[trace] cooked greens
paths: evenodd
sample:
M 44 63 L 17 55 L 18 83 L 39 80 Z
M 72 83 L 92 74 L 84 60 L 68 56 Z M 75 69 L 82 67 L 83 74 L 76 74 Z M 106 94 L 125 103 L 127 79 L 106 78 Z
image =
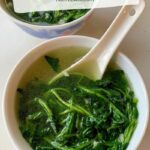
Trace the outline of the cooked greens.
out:
M 129 143 L 133 133 L 136 127 L 138 118 L 137 101 L 131 88 L 126 78 L 125 73 L 121 70 L 108 70 L 102 80 L 94 81 L 81 74 L 76 73 L 61 77 L 50 84 L 44 82 L 36 78 L 29 82 L 27 86 L 22 89 L 18 89 L 19 95 L 19 111 L 18 109 L 19 126 L 23 136 L 34 150 L 125 150 Z
M 16 13 L 14 10 L 13 4 L 12 0 L 6 0 L 6 5 L 9 10 L 11 13 L 11 14 L 20 19 L 27 22 L 34 24 L 44 25 L 57 24 L 63 24 L 69 22 L 70 22 L 79 18 L 86 14 L 88 11 L 88 9 L 71 10 L 66 10 L 50 11 L 43 11 L 37 12 L 21 13 Z
M 45 56 L 45 59 L 47 62 L 55 72 L 59 72 L 60 70 L 59 59 L 57 58 L 52 57 L 48 56 Z

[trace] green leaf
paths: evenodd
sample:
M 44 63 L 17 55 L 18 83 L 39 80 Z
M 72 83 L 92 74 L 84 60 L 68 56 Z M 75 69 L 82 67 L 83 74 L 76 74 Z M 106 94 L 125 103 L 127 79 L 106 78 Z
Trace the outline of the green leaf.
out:
M 52 68 L 55 72 L 59 72 L 60 71 L 60 67 L 59 60 L 60 59 L 48 56 L 45 56 L 45 59 L 47 62 Z

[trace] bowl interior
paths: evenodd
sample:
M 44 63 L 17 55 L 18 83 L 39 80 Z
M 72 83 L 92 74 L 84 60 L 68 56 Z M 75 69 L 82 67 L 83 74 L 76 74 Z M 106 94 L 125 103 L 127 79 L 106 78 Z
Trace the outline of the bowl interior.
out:
M 14 69 L 10 76 L 8 81 L 7 84 L 4 95 L 3 108 L 3 112 L 5 124 L 7 128 L 8 133 L 15 147 L 18 149 L 24 150 L 31 149 L 22 136 L 20 131 L 18 127 L 17 119 L 15 113 L 15 102 L 16 96 L 15 98 L 17 88 L 22 77 L 31 64 L 37 60 L 37 59 L 54 50 L 63 47 L 68 47 L 73 46 L 90 48 L 96 43 L 97 39 L 92 38 L 88 37 L 78 36 L 71 36 L 67 37 L 62 37 L 55 39 L 53 39 L 42 44 L 33 49 L 21 59 Z M 121 54 L 118 54 L 111 60 L 116 62 L 118 66 L 123 69 L 132 86 L 136 96 L 139 100 L 138 105 L 139 116 L 138 123 L 137 127 L 129 144 L 128 149 L 131 150 L 136 149 L 140 142 L 144 134 L 148 121 L 148 99 L 146 90 L 142 79 L 139 73 L 133 64 L 125 55 Z
M 7 13 L 11 15 L 9 12 L 9 11 L 6 6 L 5 4 L 5 0 L 0 0 L 0 7 Z

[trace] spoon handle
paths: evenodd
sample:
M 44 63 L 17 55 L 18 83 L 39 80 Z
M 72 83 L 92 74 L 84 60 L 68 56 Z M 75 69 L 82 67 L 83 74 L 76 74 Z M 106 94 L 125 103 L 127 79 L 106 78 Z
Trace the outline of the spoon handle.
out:
M 97 44 L 92 49 L 86 58 L 88 57 L 89 59 L 94 58 L 92 59 L 97 59 L 99 66 L 101 74 L 102 77 L 103 75 L 103 74 L 109 62 L 113 55 L 116 51 L 117 48 L 125 36 L 138 18 L 144 9 L 145 5 L 145 4 L 144 0 L 139 0 L 139 4 L 135 5 L 128 6 L 124 6 L 120 11 L 109 28 L 108 29 Z

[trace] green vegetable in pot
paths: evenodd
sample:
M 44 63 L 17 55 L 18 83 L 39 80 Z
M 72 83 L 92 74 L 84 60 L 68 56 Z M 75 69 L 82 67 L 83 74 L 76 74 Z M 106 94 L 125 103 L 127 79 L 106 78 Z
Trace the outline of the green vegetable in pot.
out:
M 126 150 L 137 124 L 138 117 L 137 100 L 126 78 L 125 73 L 121 70 L 108 70 L 102 80 L 93 81 L 82 74 L 70 74 L 68 77 L 64 76 L 49 84 L 39 80 L 40 79 L 35 79 L 29 82 L 27 86 L 22 89 L 18 89 L 19 95 L 19 111 L 18 109 L 19 126 L 23 136 L 34 150 Z M 50 60 L 50 64 L 57 72 L 58 63 L 56 68 L 52 65 Z

